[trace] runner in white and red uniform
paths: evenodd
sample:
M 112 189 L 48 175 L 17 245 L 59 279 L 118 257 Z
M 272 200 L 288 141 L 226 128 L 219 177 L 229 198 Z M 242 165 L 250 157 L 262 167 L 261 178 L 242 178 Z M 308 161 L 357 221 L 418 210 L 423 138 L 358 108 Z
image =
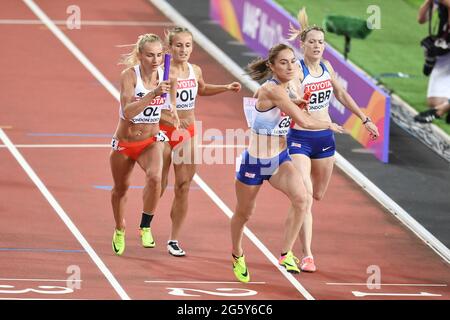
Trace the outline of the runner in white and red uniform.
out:
M 238 92 L 241 88 L 240 83 L 236 82 L 224 85 L 216 85 L 206 84 L 203 78 L 201 67 L 188 62 L 193 49 L 193 38 L 191 33 L 187 28 L 175 27 L 167 32 L 167 43 L 172 57 L 170 71 L 170 77 L 178 80 L 178 88 L 172 88 L 170 97 L 172 102 L 176 100 L 176 106 L 180 121 L 180 130 L 175 129 L 168 112 L 163 110 L 160 126 L 170 140 L 166 145 L 164 153 L 164 161 L 162 181 L 162 187 L 163 193 L 167 185 L 167 178 L 173 155 L 173 164 L 175 175 L 174 198 L 170 214 L 172 222 L 171 232 L 167 245 L 168 252 L 174 256 L 185 256 L 185 251 L 180 248 L 178 241 L 181 227 L 186 217 L 188 208 L 188 198 L 190 185 L 196 170 L 194 157 L 196 145 L 195 132 L 195 104 L 197 95 L 205 96 L 218 94 L 228 91 Z
M 143 209 L 140 227 L 141 240 L 143 247 L 155 247 L 150 227 L 150 223 L 160 198 L 162 167 L 162 157 L 165 138 L 159 128 L 162 107 L 166 101 L 160 95 L 169 92 L 170 86 L 169 81 L 162 81 L 162 73 L 158 69 L 162 62 L 163 52 L 162 40 L 155 34 L 145 34 L 140 36 L 132 52 L 125 56 L 123 63 L 128 67 L 121 73 L 119 122 L 112 141 L 112 150 L 110 156 L 110 163 L 114 183 L 111 196 L 111 201 L 116 225 L 112 243 L 113 251 L 118 255 L 124 254 L 125 246 L 125 222 L 124 213 L 126 201 L 126 195 L 130 182 L 131 173 L 136 163 L 146 172 L 146 183 L 143 196 Z M 178 126 L 176 112 L 174 112 L 175 121 Z

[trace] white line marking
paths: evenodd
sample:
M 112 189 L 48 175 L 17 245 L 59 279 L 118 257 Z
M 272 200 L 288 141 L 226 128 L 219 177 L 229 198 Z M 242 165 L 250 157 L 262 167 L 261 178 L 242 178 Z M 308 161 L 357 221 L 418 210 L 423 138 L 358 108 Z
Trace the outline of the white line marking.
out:
M 358 184 L 364 188 L 368 194 L 376 200 L 404 224 L 427 245 L 443 258 L 448 263 L 450 263 L 450 250 L 427 230 L 420 224 L 392 199 L 383 192 L 340 154 L 336 151 L 336 165 Z M 174 21 L 178 25 L 182 25 L 188 27 L 191 32 L 195 33 L 194 38 L 197 43 L 235 77 L 239 79 L 247 88 L 254 92 L 259 88 L 259 84 L 246 75 L 245 71 L 205 36 L 193 25 L 182 16 L 171 6 L 168 3 L 157 0 L 148 0 L 170 19 Z
M 69 229 L 77 239 L 94 262 L 122 299 L 130 300 L 130 298 L 118 282 L 114 276 L 99 257 L 69 217 L 46 187 L 7 136 L 1 128 L 0 130 L 0 138 L 21 165 L 25 171 L 36 185 Z M 81 61 L 91 66 L 91 68 L 95 68 L 79 50 L 75 46 L 50 20 L 46 14 L 31 0 L 23 0 L 26 5 L 38 16 L 60 41 Z M 111 84 L 106 88 L 109 90 L 115 90 L 114 86 Z M 96 74 L 106 80 L 96 68 L 95 71 Z
M 369 293 L 356 291 L 352 291 L 352 294 L 357 297 L 374 296 L 395 296 L 412 297 L 416 297 L 420 296 L 427 297 L 434 297 L 443 296 L 440 294 L 433 294 L 426 292 L 422 292 L 414 294 L 398 293 Z
M 25 281 L 44 282 L 69 282 L 67 281 L 74 282 L 81 282 L 84 280 L 69 279 L 71 280 L 65 279 L 66 280 L 52 279 L 30 279 L 12 278 L 0 278 L 0 281 Z
M 164 14 L 178 25 L 186 26 L 193 34 L 195 40 L 210 56 L 214 58 L 226 69 L 248 87 L 255 91 L 259 86 L 255 81 L 251 80 L 249 76 L 245 75 L 245 72 L 219 48 L 207 38 L 193 25 L 182 16 L 170 5 L 166 2 L 155 0 L 148 0 Z M 278 260 L 258 238 L 245 226 L 244 231 L 245 235 L 251 240 L 268 259 L 305 298 L 309 300 L 315 300 L 313 296 L 303 287 L 297 279 L 278 264 Z M 193 179 L 228 217 L 231 218 L 233 213 L 209 186 L 196 174 Z
M 143 282 L 148 283 L 171 283 L 190 284 L 242 284 L 241 282 L 237 281 L 229 282 L 231 281 L 174 281 L 166 280 L 148 280 Z M 266 282 L 249 282 L 245 284 L 266 284 Z
M 445 287 L 448 285 L 446 284 L 375 284 L 369 283 L 371 284 L 363 283 L 325 283 L 328 285 L 347 286 L 366 286 L 371 285 L 376 286 L 374 285 L 387 286 L 402 286 L 421 287 Z
M 167 22 L 163 21 L 159 22 L 141 21 L 127 21 L 89 20 L 81 20 L 81 26 L 138 26 L 161 27 L 169 27 L 175 25 L 171 22 Z M 40 20 L 22 19 L 0 19 L 0 25 L 41 25 L 45 24 Z M 67 21 L 65 20 L 50 20 L 56 25 L 67 26 Z

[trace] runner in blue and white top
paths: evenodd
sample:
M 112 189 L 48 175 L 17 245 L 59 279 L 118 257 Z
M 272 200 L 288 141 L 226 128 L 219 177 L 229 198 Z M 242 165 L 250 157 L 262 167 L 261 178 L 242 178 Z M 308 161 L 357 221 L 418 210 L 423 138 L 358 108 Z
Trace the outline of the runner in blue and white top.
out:
M 292 164 L 287 150 L 286 137 L 290 116 L 297 122 L 310 129 L 330 129 L 337 132 L 342 132 L 342 127 L 330 122 L 316 120 L 298 108 L 289 95 L 289 83 L 295 77 L 296 59 L 292 48 L 284 44 L 279 44 L 270 49 L 268 59 L 259 59 L 250 64 L 248 68 L 251 77 L 256 80 L 260 80 L 272 76 L 270 80 L 265 82 L 256 93 L 255 109 L 249 122 L 252 130 L 248 148 L 244 151 L 241 157 L 241 163 L 237 163 L 236 183 L 237 206 L 231 222 L 233 269 L 235 275 L 240 282 L 247 282 L 251 279 L 244 259 L 242 245 L 242 237 L 245 224 L 255 209 L 256 196 L 264 180 L 268 180 L 273 187 L 286 195 L 295 209 L 295 213 L 287 224 L 281 250 L 280 264 L 286 267 L 287 271 L 295 273 L 299 271 L 291 250 L 306 212 L 306 190 L 301 180 L 301 176 Z
M 298 89 L 298 95 L 302 97 L 304 92 L 309 91 L 311 95 L 309 102 L 308 111 L 315 120 L 330 121 L 329 106 L 333 93 L 338 101 L 360 119 L 371 139 L 376 139 L 379 135 L 377 127 L 363 112 L 339 82 L 330 63 L 322 58 L 325 47 L 324 30 L 316 26 L 309 26 L 306 12 L 303 8 L 298 15 L 300 30 L 293 29 L 291 40 L 299 38 L 301 47 L 305 58 L 299 61 L 298 76 L 293 81 Z M 312 217 L 311 210 L 313 198 L 317 200 L 322 199 L 330 180 L 334 163 L 335 143 L 333 132 L 329 130 L 312 130 L 297 122 L 287 135 L 289 153 L 295 166 L 301 173 L 309 195 L 307 212 L 301 234 L 304 250 L 301 265 L 301 271 L 314 272 L 316 268 L 311 250 L 312 230 Z

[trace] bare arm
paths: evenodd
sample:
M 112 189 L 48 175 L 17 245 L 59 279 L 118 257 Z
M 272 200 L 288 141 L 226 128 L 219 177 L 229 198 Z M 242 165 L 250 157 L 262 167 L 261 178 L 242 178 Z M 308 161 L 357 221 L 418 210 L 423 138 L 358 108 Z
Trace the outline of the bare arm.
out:
M 198 90 L 198 94 L 201 96 L 209 96 L 219 94 L 224 92 L 229 91 L 239 92 L 241 89 L 241 84 L 238 82 L 233 82 L 229 84 L 219 85 L 205 83 L 205 82 L 202 75 L 202 71 L 200 67 L 196 65 L 192 65 L 194 66 L 194 70 L 196 74 L 199 87 Z
M 432 7 L 433 3 L 433 0 L 425 0 L 423 4 L 421 6 L 419 10 L 417 19 L 419 24 L 422 24 L 428 21 L 428 11 L 431 4 Z
M 450 28 L 450 0 L 442 0 L 441 3 L 443 4 L 447 7 L 448 15 L 448 20 L 447 25 L 449 26 L 446 28 Z
M 259 91 L 260 96 L 259 100 L 263 101 L 265 100 L 270 103 L 268 104 L 275 105 L 278 107 L 284 112 L 294 119 L 295 122 L 299 124 L 303 127 L 307 129 L 330 129 L 336 132 L 343 132 L 343 128 L 337 124 L 319 120 L 315 119 L 305 112 L 299 109 L 297 105 L 291 101 L 286 91 L 281 87 L 277 85 L 269 85 L 262 87 Z
M 180 120 L 177 112 L 176 103 L 176 99 L 178 83 L 177 79 L 178 79 L 176 72 L 172 72 L 169 74 L 170 90 L 168 96 L 170 100 L 170 106 L 169 104 L 171 115 L 171 116 L 174 126 L 178 129 L 180 125 Z
M 354 114 L 359 117 L 364 124 L 366 128 L 369 132 L 373 139 L 376 139 L 379 135 L 378 129 L 375 124 L 371 120 L 367 121 L 368 118 L 362 111 L 351 96 L 348 93 L 341 85 L 337 79 L 334 70 L 331 65 L 328 61 L 324 61 L 325 64 L 330 73 L 331 77 L 331 81 L 336 99 Z

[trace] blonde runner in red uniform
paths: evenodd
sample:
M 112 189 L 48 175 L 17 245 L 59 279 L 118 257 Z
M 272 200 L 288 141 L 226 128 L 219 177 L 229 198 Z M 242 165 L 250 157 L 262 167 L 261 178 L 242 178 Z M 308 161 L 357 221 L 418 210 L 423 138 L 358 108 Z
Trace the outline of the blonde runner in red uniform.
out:
M 122 63 L 128 67 L 122 72 L 120 82 L 120 107 L 119 111 L 120 119 L 112 141 L 112 149 L 110 155 L 110 163 L 114 183 L 111 195 L 112 206 L 116 225 L 112 243 L 112 247 L 115 254 L 122 255 L 125 249 L 125 231 L 126 225 L 124 215 L 126 196 L 132 171 L 136 163 L 146 172 L 146 183 L 143 194 L 143 210 L 140 228 L 141 239 L 143 247 L 154 247 L 155 243 L 151 234 L 150 223 L 160 198 L 161 186 L 163 143 L 167 138 L 160 132 L 159 125 L 162 107 L 165 103 L 165 99 L 161 98 L 161 94 L 169 92 L 170 86 L 169 81 L 162 81 L 163 73 L 157 69 L 161 65 L 163 58 L 163 47 L 161 39 L 155 34 L 144 34 L 139 37 L 132 52 L 124 57 Z M 176 110 L 172 114 L 175 124 L 178 125 Z
M 171 233 L 167 245 L 168 252 L 174 256 L 184 256 L 185 252 L 178 243 L 181 227 L 186 217 L 188 209 L 188 199 L 191 182 L 196 171 L 196 166 L 194 157 L 196 148 L 195 129 L 195 104 L 197 95 L 208 96 L 230 91 L 237 92 L 241 89 L 240 83 L 236 82 L 224 85 L 218 85 L 206 84 L 203 78 L 201 67 L 188 62 L 193 49 L 193 38 L 191 33 L 187 28 L 175 27 L 167 32 L 167 43 L 172 56 L 170 73 L 170 77 L 178 80 L 177 88 L 171 87 L 171 101 L 176 100 L 176 106 L 180 120 L 180 130 L 175 129 L 167 111 L 163 111 L 160 126 L 171 141 L 165 144 L 163 173 L 162 178 L 162 193 L 166 189 L 169 169 L 172 161 L 171 156 L 174 155 L 173 164 L 175 175 L 174 198 L 170 215 L 172 222 Z

